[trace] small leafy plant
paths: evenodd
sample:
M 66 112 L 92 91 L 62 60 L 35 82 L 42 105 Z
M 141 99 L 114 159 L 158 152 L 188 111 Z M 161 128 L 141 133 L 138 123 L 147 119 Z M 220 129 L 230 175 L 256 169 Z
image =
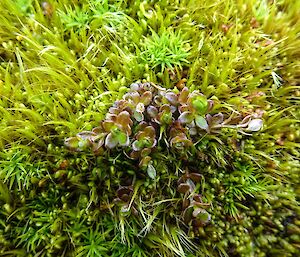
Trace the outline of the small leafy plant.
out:
M 106 115 L 106 118 L 100 122 L 100 126 L 96 127 L 91 131 L 84 131 L 77 134 L 76 137 L 72 137 L 65 140 L 65 145 L 72 150 L 77 151 L 81 151 L 91 148 L 95 154 L 108 156 L 112 152 L 126 153 L 129 159 L 138 160 L 139 166 L 142 170 L 146 170 L 149 176 L 154 179 L 156 172 L 152 164 L 155 153 L 167 150 L 175 155 L 179 153 L 182 157 L 189 151 L 195 151 L 195 143 L 204 135 L 208 133 L 218 133 L 223 128 L 228 128 L 235 129 L 243 133 L 255 131 L 259 131 L 262 127 L 263 121 L 252 115 L 245 116 L 233 114 L 225 118 L 223 113 L 212 114 L 214 102 L 208 99 L 198 91 L 189 92 L 189 88 L 185 87 L 181 90 L 166 90 L 152 83 L 145 83 L 135 83 L 131 85 L 129 92 L 124 95 L 123 99 L 115 102 Z

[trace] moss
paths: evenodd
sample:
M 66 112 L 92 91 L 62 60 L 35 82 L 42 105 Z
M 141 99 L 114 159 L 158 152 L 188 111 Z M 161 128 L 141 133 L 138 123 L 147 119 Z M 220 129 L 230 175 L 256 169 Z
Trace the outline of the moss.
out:
M 278 1 L 192 1 L 113 1 L 101 0 L 70 1 L 2 0 L 0 4 L 0 203 L 0 256 L 272 256 L 295 256 L 299 250 L 300 211 L 299 206 L 299 148 L 300 144 L 299 113 L 300 78 L 299 1 L 282 0 Z M 191 91 L 198 90 L 215 103 L 212 115 L 221 112 L 228 116 L 233 112 L 245 118 L 248 114 L 264 121 L 261 131 L 240 133 L 231 127 L 223 127 L 217 134 L 203 134 L 193 141 L 193 149 L 182 158 L 166 149 L 152 155 L 150 176 L 140 169 L 137 162 L 129 158 L 122 151 L 96 155 L 90 152 L 71 152 L 64 145 L 65 139 L 98 126 L 113 103 L 129 91 L 129 85 L 148 81 L 177 94 L 185 85 Z M 191 201 L 191 194 L 195 197 L 198 207 L 186 207 L 186 200 Z M 197 124 L 205 126 L 202 115 Z M 184 195 L 187 189 L 192 191 L 189 198 Z M 197 180 L 193 174 L 201 174 L 201 180 Z M 251 124 L 254 129 L 259 125 Z M 194 194 L 201 195 L 199 199 Z

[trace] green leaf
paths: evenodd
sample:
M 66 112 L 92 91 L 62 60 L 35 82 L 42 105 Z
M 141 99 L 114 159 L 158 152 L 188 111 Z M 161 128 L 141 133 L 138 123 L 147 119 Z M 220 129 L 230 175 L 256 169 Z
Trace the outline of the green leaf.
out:
M 0 180 L 0 200 L 2 200 L 6 203 L 10 203 L 11 201 L 11 197 L 10 192 L 6 185 L 1 181 L 3 180 Z
M 147 171 L 148 176 L 152 179 L 155 179 L 156 175 L 156 170 L 153 166 L 152 164 L 148 164 Z
M 136 120 L 136 121 L 140 122 L 144 120 L 144 116 L 143 113 L 142 113 L 135 111 L 134 112 L 134 117 Z
M 161 117 L 160 121 L 164 124 L 170 124 L 172 121 L 172 113 L 170 112 L 164 112 Z
M 258 0 L 260 1 L 256 1 L 256 3 L 252 8 L 252 10 L 256 19 L 260 21 L 264 19 L 264 18 L 268 16 L 269 12 L 269 10 L 267 0 Z
M 121 146 L 127 146 L 129 144 L 129 140 L 127 139 L 129 139 L 127 135 L 123 132 L 120 132 L 116 134 L 116 137 L 118 141 Z
M 192 101 L 192 104 L 193 106 L 199 114 L 205 114 L 208 108 L 208 103 L 207 99 L 203 96 L 197 96 L 195 100 Z
M 183 217 L 185 224 L 188 224 L 191 220 L 193 217 L 193 208 L 194 207 L 190 206 L 186 208 L 183 213 Z
M 137 140 L 135 140 L 132 144 L 132 149 L 135 151 L 140 151 L 143 147 L 143 146 L 142 142 L 141 142 Z
M 140 167 L 144 170 L 147 168 L 151 161 L 151 157 L 150 156 L 146 156 L 142 158 L 139 164 Z
M 211 218 L 209 213 L 205 210 L 201 208 L 196 208 L 193 212 L 193 216 L 198 220 L 199 220 L 204 224 L 205 224 L 210 221 Z
M 106 120 L 102 122 L 102 125 L 105 131 L 107 132 L 111 132 L 112 129 L 116 127 L 115 123 L 114 122 L 109 120 Z
M 64 143 L 65 145 L 66 146 L 72 150 L 78 151 L 82 151 L 86 149 L 89 145 L 90 143 L 88 139 L 82 139 L 78 137 L 70 137 L 72 138 L 67 138 Z
M 202 129 L 207 130 L 208 128 L 208 124 L 205 118 L 201 116 L 196 116 L 195 121 L 197 126 Z

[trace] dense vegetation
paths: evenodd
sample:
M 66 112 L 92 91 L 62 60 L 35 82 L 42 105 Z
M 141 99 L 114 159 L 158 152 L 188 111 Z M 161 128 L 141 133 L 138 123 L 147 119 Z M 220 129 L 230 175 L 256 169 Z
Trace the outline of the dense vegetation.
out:
M 300 1 L 282 0 L 213 1 L 179 0 L 148 1 L 66 0 L 49 1 L 27 0 L 1 0 L 0 7 L 0 256 L 167 256 L 235 256 L 254 257 L 273 256 L 283 257 L 296 256 L 300 249 L 300 209 L 299 205 L 300 89 Z

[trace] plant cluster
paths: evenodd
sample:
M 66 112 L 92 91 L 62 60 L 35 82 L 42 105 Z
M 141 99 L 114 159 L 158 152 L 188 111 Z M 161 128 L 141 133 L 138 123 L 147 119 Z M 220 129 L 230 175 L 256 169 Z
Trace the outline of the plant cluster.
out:
M 122 159 L 121 155 L 129 160 L 136 161 L 139 170 L 144 171 L 153 180 L 162 175 L 154 163 L 160 159 L 159 155 L 163 154 L 166 160 L 177 158 L 187 161 L 201 154 L 201 148 L 195 147 L 206 134 L 219 134 L 223 128 L 234 130 L 246 134 L 250 132 L 259 131 L 262 127 L 263 120 L 252 114 L 245 116 L 235 113 L 227 117 L 221 112 L 214 114 L 214 101 L 206 97 L 198 91 L 190 92 L 188 88 L 167 90 L 152 83 L 146 82 L 144 83 L 134 83 L 130 86 L 130 90 L 124 95 L 122 100 L 116 101 L 109 109 L 104 120 L 100 121 L 100 126 L 95 127 L 92 131 L 83 131 L 72 137 L 65 140 L 65 144 L 70 150 L 82 152 L 91 149 L 97 155 L 108 159 L 112 155 Z M 185 173 L 178 179 L 178 192 L 184 194 L 182 202 L 183 218 L 184 223 L 196 229 L 207 224 L 210 219 L 210 215 L 203 207 L 211 205 L 202 202 L 202 197 L 197 191 L 196 184 L 200 182 L 203 175 L 198 172 L 189 173 L 187 164 Z M 129 210 L 137 215 L 138 211 L 134 208 L 132 198 L 134 183 L 130 186 L 121 186 L 117 191 L 117 198 L 113 201 L 119 204 L 122 210 Z M 251 195 L 251 189 L 242 192 Z
M 204 203 L 202 201 L 202 196 L 195 193 L 196 186 L 195 184 L 201 182 L 202 175 L 198 173 L 190 173 L 186 172 L 178 181 L 178 189 L 177 187 L 178 192 L 184 194 L 183 203 L 183 219 L 186 224 L 192 223 L 192 227 L 200 227 L 206 225 L 210 220 L 210 214 L 204 208 L 210 206 L 210 204 Z
M 251 114 L 244 117 L 240 114 L 233 113 L 228 118 L 221 112 L 211 115 L 214 103 L 213 100 L 208 100 L 204 95 L 197 91 L 189 92 L 189 88 L 185 87 L 181 90 L 166 90 L 154 84 L 147 82 L 145 83 L 135 83 L 130 86 L 130 91 L 124 95 L 123 99 L 115 102 L 112 107 L 110 107 L 105 119 L 100 122 L 100 126 L 96 127 L 91 131 L 84 131 L 79 133 L 74 137 L 66 139 L 65 145 L 71 149 L 77 151 L 81 151 L 91 148 L 95 154 L 102 154 L 115 150 L 122 153 L 123 150 L 129 158 L 138 160 L 140 169 L 147 170 L 148 176 L 154 179 L 156 175 L 156 171 L 152 164 L 153 162 L 152 157 L 157 151 L 170 152 L 171 155 L 186 156 L 188 152 L 194 152 L 195 145 L 199 139 L 207 133 L 218 133 L 223 128 L 235 129 L 242 133 L 258 131 L 262 128 L 263 121 L 254 114 Z

